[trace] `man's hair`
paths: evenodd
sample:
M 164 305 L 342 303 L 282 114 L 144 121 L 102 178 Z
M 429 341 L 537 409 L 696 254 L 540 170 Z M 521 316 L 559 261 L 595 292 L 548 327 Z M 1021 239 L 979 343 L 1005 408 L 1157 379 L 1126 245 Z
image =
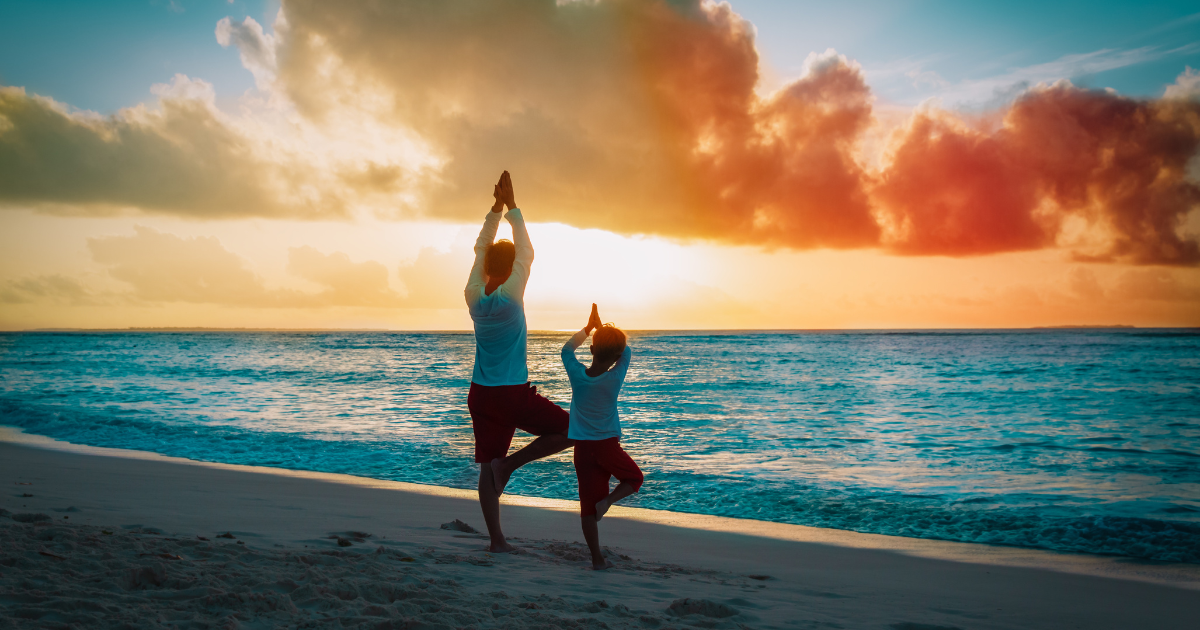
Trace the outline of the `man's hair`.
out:
M 592 352 L 597 361 L 608 361 L 620 357 L 626 346 L 626 334 L 611 323 L 602 325 L 594 331 L 592 343 Z
M 497 278 L 506 277 L 511 273 L 513 263 L 515 259 L 515 244 L 507 239 L 503 239 L 491 244 L 486 251 L 484 259 L 484 271 L 490 277 Z

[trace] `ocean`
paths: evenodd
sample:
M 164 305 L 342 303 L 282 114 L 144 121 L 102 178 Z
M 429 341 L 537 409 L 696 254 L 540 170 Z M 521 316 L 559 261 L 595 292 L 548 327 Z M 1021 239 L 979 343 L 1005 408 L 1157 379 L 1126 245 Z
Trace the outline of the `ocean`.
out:
M 691 332 L 632 332 L 633 359 L 620 401 L 625 447 L 646 473 L 646 484 L 625 505 L 905 536 L 1123 556 L 1167 562 L 1200 562 L 1200 332 L 1193 330 L 1112 330 Z M 26 332 L 0 334 L 0 424 L 72 443 L 147 451 L 204 461 L 318 471 L 473 489 L 478 475 L 466 399 L 475 348 L 471 333 L 335 332 Z M 512 494 L 575 500 L 578 496 L 569 451 L 519 470 L 507 489 Z M 529 334 L 530 379 L 547 397 L 568 407 L 570 393 L 558 352 L 570 333 L 536 332 Z

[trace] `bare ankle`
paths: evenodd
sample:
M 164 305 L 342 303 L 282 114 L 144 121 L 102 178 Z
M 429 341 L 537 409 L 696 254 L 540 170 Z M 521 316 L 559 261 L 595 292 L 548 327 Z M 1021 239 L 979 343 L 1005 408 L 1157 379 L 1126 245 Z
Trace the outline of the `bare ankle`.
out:
M 492 540 L 489 546 L 489 551 L 493 553 L 507 553 L 517 550 L 505 540 L 495 541 L 497 540 Z

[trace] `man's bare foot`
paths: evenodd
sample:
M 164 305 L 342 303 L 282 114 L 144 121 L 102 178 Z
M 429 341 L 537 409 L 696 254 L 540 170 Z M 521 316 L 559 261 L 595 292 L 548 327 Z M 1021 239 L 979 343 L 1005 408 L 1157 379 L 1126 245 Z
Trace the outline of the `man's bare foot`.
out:
M 600 562 L 593 560 L 593 565 L 592 569 L 597 571 L 602 570 L 606 570 L 615 566 L 610 562 L 606 560 L 603 560 Z
M 605 498 L 596 503 L 596 513 L 595 517 L 597 522 L 604 516 L 611 506 Z
M 513 553 L 517 551 L 515 547 L 504 541 L 503 543 L 491 543 L 489 546 L 488 551 L 492 553 Z
M 496 492 L 502 494 L 512 473 L 507 473 L 503 471 L 503 458 L 495 458 L 490 463 L 491 470 L 493 475 L 493 481 Z

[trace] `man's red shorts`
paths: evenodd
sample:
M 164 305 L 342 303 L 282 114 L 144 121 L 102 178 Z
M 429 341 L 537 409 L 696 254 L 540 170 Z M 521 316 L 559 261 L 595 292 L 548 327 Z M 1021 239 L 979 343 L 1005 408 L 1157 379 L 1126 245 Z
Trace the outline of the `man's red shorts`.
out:
M 596 515 L 596 503 L 608 496 L 610 477 L 616 477 L 619 481 L 631 484 L 635 492 L 641 487 L 644 477 L 638 466 L 622 448 L 617 437 L 601 440 L 576 440 L 574 448 L 574 463 L 578 479 L 581 512 L 581 516 Z
M 468 407 L 471 415 L 475 441 L 475 462 L 480 463 L 489 462 L 493 459 L 506 456 L 516 429 L 520 429 L 536 436 L 559 433 L 566 435 L 569 424 L 569 412 L 537 393 L 536 387 L 526 384 L 503 386 L 484 386 L 472 383 L 468 395 Z

